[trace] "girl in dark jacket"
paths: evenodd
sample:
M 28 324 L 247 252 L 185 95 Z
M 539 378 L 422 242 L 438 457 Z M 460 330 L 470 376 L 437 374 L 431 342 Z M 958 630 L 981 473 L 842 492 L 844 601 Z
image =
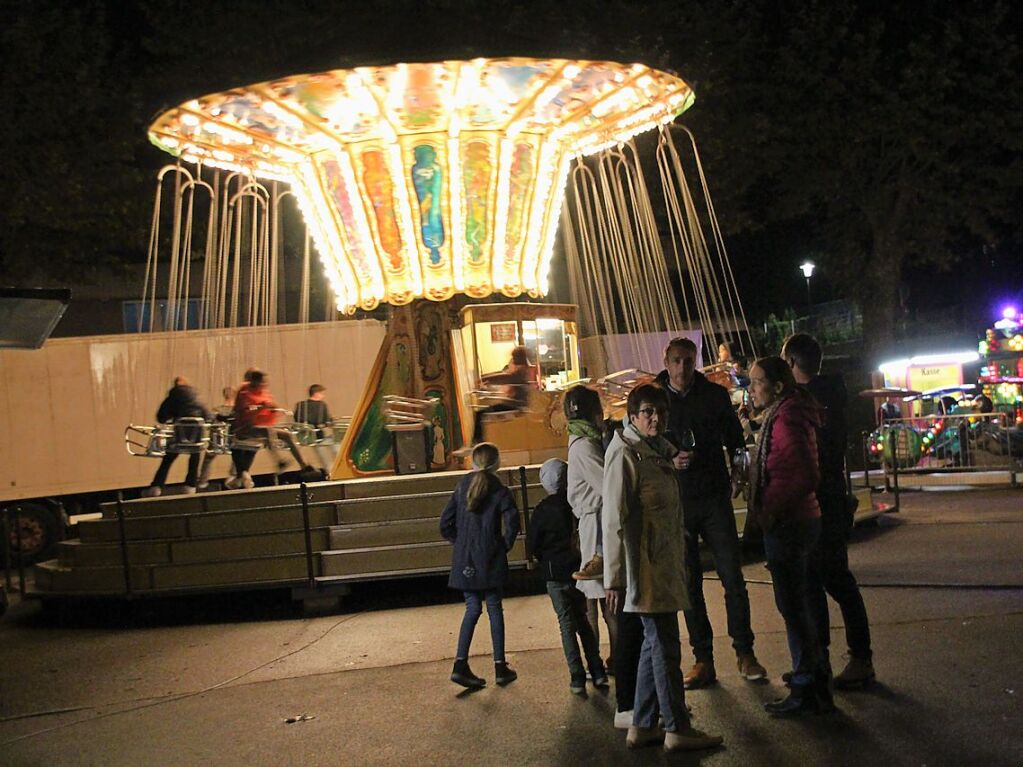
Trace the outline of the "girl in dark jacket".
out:
M 767 565 L 771 572 L 776 604 L 785 622 L 793 669 L 789 678 L 789 697 L 765 704 L 766 711 L 776 716 L 794 715 L 809 711 L 822 712 L 833 710 L 830 689 L 830 673 L 823 660 L 816 631 L 809 608 L 807 582 L 808 555 L 820 534 L 820 513 L 815 493 L 819 480 L 816 428 L 820 422 L 819 409 L 812 396 L 797 386 L 789 365 L 779 357 L 765 357 L 757 361 L 750 373 L 752 396 L 755 406 L 765 409 L 753 469 L 749 513 L 763 531 Z
M 502 592 L 508 573 L 507 553 L 512 547 L 519 530 L 519 513 L 511 493 L 495 475 L 499 465 L 499 451 L 492 443 L 480 443 L 472 451 L 473 472 L 460 481 L 441 515 L 439 532 L 454 545 L 449 587 L 463 591 L 466 607 L 461 627 L 451 680 L 467 688 L 480 688 L 486 685 L 485 679 L 475 676 L 468 665 L 468 655 L 476 624 L 482 613 L 482 601 L 486 602 L 491 631 L 497 684 L 504 685 L 517 679 L 517 673 L 508 666 L 505 658 Z

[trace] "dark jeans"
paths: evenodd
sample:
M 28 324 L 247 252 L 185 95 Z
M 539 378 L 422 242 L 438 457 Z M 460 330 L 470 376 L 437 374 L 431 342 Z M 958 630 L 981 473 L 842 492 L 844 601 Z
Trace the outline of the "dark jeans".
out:
M 827 602 L 827 594 L 838 604 L 844 620 L 846 639 L 850 656 L 862 660 L 870 661 L 872 657 L 869 623 L 865 605 L 855 578 L 849 569 L 847 544 L 852 525 L 852 513 L 847 509 L 845 495 L 830 497 L 821 494 L 818 498 L 822 513 L 822 526 L 820 538 L 810 555 L 808 581 L 810 606 L 817 628 L 823 659 L 827 661 L 830 642 L 830 619 Z
M 582 658 L 576 636 L 581 641 L 587 667 L 595 680 L 605 674 L 598 641 L 586 616 L 586 597 L 577 589 L 574 581 L 546 581 L 546 588 L 558 619 L 562 643 L 572 682 L 580 684 L 585 682 L 586 669 L 583 664 Z
M 638 671 L 633 722 L 635 726 L 649 728 L 656 727 L 658 714 L 662 717 L 664 731 L 677 732 L 689 729 L 689 718 L 685 703 L 685 697 L 681 665 L 681 648 L 677 613 L 639 614 L 644 633 Z
M 168 453 L 163 457 L 150 486 L 163 487 L 166 483 L 169 471 L 171 466 L 178 457 L 179 453 Z M 197 479 L 200 462 L 202 457 L 202 453 L 192 453 L 188 455 L 188 466 L 185 484 L 191 487 L 197 487 Z
M 505 661 L 505 633 L 501 591 L 495 590 L 487 591 L 463 591 L 466 607 L 460 630 L 456 654 L 456 660 L 468 659 L 469 651 L 476 625 L 482 613 L 482 602 L 486 601 L 492 641 L 494 662 L 501 662 Z
M 820 535 L 821 523 L 819 518 L 777 525 L 773 530 L 764 532 L 764 546 L 767 564 L 772 576 L 776 605 L 785 622 L 793 672 L 791 683 L 793 687 L 807 686 L 814 681 L 815 674 L 821 666 L 821 653 L 817 630 L 810 608 L 808 590 L 808 570 L 809 556 Z
M 643 623 L 637 613 L 625 613 L 620 610 L 614 618 L 617 625 L 616 645 L 613 656 L 615 679 L 616 707 L 619 712 L 633 710 L 635 700 L 639 660 L 644 639 Z
M 724 588 L 728 631 L 737 654 L 749 654 L 753 653 L 754 635 L 751 627 L 749 599 L 742 571 L 741 552 L 733 510 L 728 494 L 684 500 L 684 520 L 686 531 L 686 570 L 691 609 L 683 611 L 691 645 L 697 662 L 713 662 L 713 629 L 710 623 L 703 591 L 703 574 L 700 560 L 699 539 L 703 538 L 712 553 L 717 573 Z
M 257 450 L 232 449 L 232 457 L 236 472 L 240 475 L 243 472 L 248 472 L 253 464 Z

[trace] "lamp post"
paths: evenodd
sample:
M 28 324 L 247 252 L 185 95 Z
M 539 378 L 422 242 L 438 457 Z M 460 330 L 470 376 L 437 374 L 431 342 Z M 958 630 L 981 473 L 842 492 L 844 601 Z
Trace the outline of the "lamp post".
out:
M 807 260 L 800 265 L 800 268 L 806 281 L 807 297 L 807 302 L 808 318 L 810 314 L 812 304 L 811 297 L 810 280 L 816 265 L 811 261 Z

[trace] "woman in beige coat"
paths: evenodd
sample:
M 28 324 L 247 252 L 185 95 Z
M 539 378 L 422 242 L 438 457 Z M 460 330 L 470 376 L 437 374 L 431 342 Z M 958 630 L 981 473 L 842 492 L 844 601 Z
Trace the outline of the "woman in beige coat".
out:
M 603 502 L 605 585 L 609 607 L 616 613 L 620 602 L 622 611 L 639 615 L 644 631 L 636 684 L 633 723 L 628 732 L 627 745 L 632 748 L 663 742 L 666 752 L 712 748 L 722 743 L 722 737 L 708 735 L 692 727 L 686 707 L 682 680 L 678 612 L 689 607 L 685 576 L 684 531 L 680 493 L 671 458 L 678 451 L 661 436 L 665 428 L 668 403 L 665 391 L 655 384 L 642 384 L 631 391 L 627 401 L 628 425 L 614 436 L 606 454 L 602 494 Z M 657 725 L 658 715 L 663 719 L 663 732 Z

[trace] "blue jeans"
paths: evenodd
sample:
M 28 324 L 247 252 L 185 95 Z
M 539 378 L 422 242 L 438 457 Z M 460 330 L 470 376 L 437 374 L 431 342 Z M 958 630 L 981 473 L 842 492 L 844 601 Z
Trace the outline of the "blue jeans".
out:
M 703 538 L 712 554 L 716 570 L 724 589 L 728 631 L 736 654 L 753 654 L 754 637 L 751 624 L 748 593 L 742 571 L 741 551 L 737 533 L 734 512 L 727 494 L 684 500 L 684 520 L 686 532 L 686 571 L 688 590 L 692 607 L 684 613 L 689 640 L 697 662 L 713 662 L 713 629 L 710 623 L 703 591 L 703 576 L 698 539 Z
M 468 659 L 469 651 L 476 625 L 482 613 L 482 601 L 486 601 L 492 640 L 494 662 L 501 662 L 505 661 L 505 636 L 502 595 L 498 590 L 463 592 L 466 607 L 460 630 L 456 654 L 456 660 Z
M 764 546 L 768 569 L 771 571 L 776 605 L 784 620 L 792 662 L 793 675 L 791 681 L 793 687 L 810 686 L 821 663 L 820 641 L 810 607 L 808 577 L 809 556 L 820 535 L 821 523 L 818 518 L 777 525 L 773 530 L 764 532 Z
M 586 598 L 576 586 L 574 581 L 546 581 L 546 589 L 557 616 L 564 651 L 573 683 L 584 683 L 586 674 L 576 636 L 580 639 L 588 668 L 595 679 L 606 675 L 600 653 L 599 644 L 586 615 Z
M 664 731 L 678 732 L 689 728 L 689 717 L 686 709 L 681 668 L 681 648 L 677 613 L 656 614 L 639 614 L 644 633 L 637 676 L 633 724 L 638 727 L 651 728 L 656 726 L 658 714 L 663 718 Z

